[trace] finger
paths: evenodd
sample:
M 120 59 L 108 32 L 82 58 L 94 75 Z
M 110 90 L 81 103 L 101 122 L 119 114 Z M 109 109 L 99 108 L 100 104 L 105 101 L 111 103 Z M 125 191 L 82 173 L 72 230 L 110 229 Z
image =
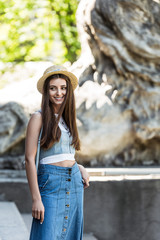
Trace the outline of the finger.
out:
M 35 210 L 35 214 L 34 214 L 36 219 L 40 219 L 40 211 L 39 210 Z
M 44 211 L 41 211 L 40 224 L 42 224 L 44 220 Z
M 40 210 L 37 210 L 37 219 L 40 219 Z
M 84 185 L 84 189 L 85 188 L 89 187 L 89 182 L 87 180 Z
M 34 218 L 38 219 L 37 218 L 37 210 L 35 210 L 34 213 Z
M 36 211 L 34 210 L 32 210 L 32 214 L 33 218 L 36 218 Z
M 85 179 L 84 180 L 84 181 L 88 186 L 89 182 L 89 177 Z

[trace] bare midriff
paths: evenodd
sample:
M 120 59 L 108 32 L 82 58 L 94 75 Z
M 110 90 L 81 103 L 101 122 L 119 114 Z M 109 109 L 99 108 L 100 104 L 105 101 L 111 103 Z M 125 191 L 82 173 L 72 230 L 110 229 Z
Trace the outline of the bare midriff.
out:
M 50 163 L 48 164 L 58 166 L 65 167 L 72 167 L 75 163 L 77 161 L 73 160 L 65 160 L 60 162 L 54 163 Z

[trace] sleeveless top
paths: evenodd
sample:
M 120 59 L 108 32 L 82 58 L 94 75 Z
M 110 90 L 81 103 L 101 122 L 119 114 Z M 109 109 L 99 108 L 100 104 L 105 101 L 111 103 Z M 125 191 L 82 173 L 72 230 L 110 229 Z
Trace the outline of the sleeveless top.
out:
M 70 134 L 69 130 L 62 117 L 61 117 L 59 122 L 58 125 L 60 127 L 61 131 L 61 136 L 59 142 L 54 143 L 48 150 L 43 150 L 45 149 L 40 148 L 40 157 L 39 155 L 40 164 L 44 164 L 55 163 L 60 162 L 66 160 L 75 160 L 75 149 L 72 145 L 71 147 L 72 137 Z M 55 114 L 56 116 L 59 114 Z

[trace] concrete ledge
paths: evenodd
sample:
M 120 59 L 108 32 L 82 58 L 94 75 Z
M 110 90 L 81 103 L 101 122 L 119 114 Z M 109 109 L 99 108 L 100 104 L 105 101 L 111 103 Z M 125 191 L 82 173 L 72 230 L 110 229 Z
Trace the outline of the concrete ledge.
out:
M 0 202 L 0 239 L 5 240 L 28 240 L 29 238 L 28 232 L 22 217 L 21 216 L 16 206 L 13 202 Z
M 29 189 L 27 181 L 20 180 L 22 179 L 17 179 L 16 183 L 13 179 L 7 179 L 7 181 L 0 181 L 0 201 L 8 201 L 15 202 L 15 203 L 18 208 L 20 212 L 31 212 L 31 198 Z
M 160 240 L 160 212 L 159 208 L 160 200 L 160 180 L 150 180 L 141 180 L 103 181 L 94 181 L 90 183 L 90 187 L 85 190 L 84 201 L 84 231 L 87 233 L 92 232 L 97 239 L 102 240 L 116 240 L 114 239 L 123 240 Z
M 139 167 L 141 168 L 133 167 L 126 167 L 122 168 L 87 168 L 87 170 L 90 174 L 92 176 L 102 176 L 125 175 L 145 175 L 156 174 L 160 175 L 160 167 Z

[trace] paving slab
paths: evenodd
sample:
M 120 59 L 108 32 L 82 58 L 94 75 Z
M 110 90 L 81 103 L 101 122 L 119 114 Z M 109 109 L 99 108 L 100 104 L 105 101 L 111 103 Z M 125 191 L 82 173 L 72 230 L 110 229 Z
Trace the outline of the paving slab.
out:
M 16 206 L 14 202 L 0 202 L 0 240 L 28 240 L 29 238 L 29 234 L 26 226 L 23 219 Z
M 87 235 L 87 233 L 83 235 L 83 240 L 98 240 L 95 236 L 94 237 L 92 233 L 88 233 Z

